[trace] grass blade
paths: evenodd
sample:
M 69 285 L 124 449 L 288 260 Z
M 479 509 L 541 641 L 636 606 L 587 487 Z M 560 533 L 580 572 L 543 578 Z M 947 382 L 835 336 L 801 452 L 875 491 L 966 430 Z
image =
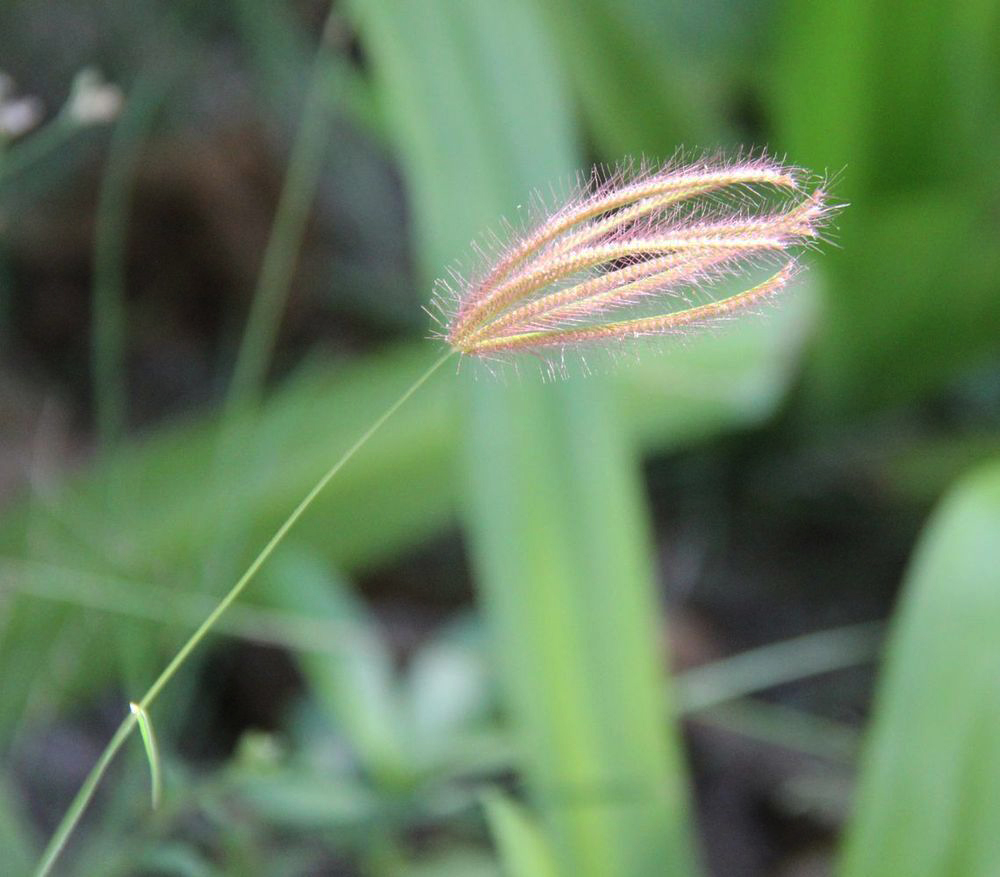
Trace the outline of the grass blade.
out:
M 36 838 L 26 814 L 23 810 L 23 796 L 12 777 L 0 775 L 0 848 L 3 852 L 3 866 L 12 874 L 29 874 L 31 864 L 37 855 Z
M 961 482 L 942 504 L 923 535 L 908 574 L 902 601 L 888 644 L 886 662 L 876 700 L 876 711 L 865 752 L 856 812 L 845 840 L 842 877 L 947 877 L 988 877 L 995 874 L 1000 855 L 1000 703 L 997 693 L 1000 665 L 1000 466 L 994 463 Z
M 635 481 L 611 402 L 594 381 L 579 385 L 505 387 L 487 383 L 475 388 L 470 440 L 470 526 L 486 609 L 491 619 L 502 674 L 526 756 L 529 783 L 544 812 L 564 869 L 569 873 L 602 875 L 689 874 L 692 863 L 685 821 L 685 782 L 676 740 L 664 722 L 666 686 L 657 663 L 657 609 L 644 542 L 646 527 Z
M 256 402 L 261 390 L 290 292 L 295 267 L 331 138 L 334 108 L 341 78 L 334 57 L 332 15 L 324 31 L 322 42 L 317 50 L 301 120 L 296 135 L 271 231 L 265 251 L 227 397 L 227 411 Z
M 664 724 L 663 678 L 657 659 L 657 610 L 648 561 L 645 524 L 631 448 L 610 387 L 595 378 L 582 385 L 543 386 L 529 378 L 511 387 L 486 379 L 467 386 L 469 418 L 466 454 L 469 487 L 466 518 L 480 585 L 516 730 L 527 752 L 526 780 L 562 873 L 603 876 L 690 873 L 692 859 L 686 821 L 685 785 L 675 738 Z M 357 19 L 408 179 L 423 266 L 431 277 L 467 248 L 468 237 L 506 213 L 512 216 L 518 198 L 578 165 L 561 78 L 552 61 L 552 51 L 532 3 L 429 3 L 418 8 L 379 0 L 358 5 Z
M 498 847 L 503 870 L 506 877 L 558 877 L 558 871 L 551 851 L 538 827 L 522 807 L 501 792 L 492 792 L 483 796 L 483 803 L 491 833 Z
M 764 646 L 685 671 L 678 679 L 678 699 L 681 712 L 695 712 L 772 687 L 871 661 L 877 657 L 882 637 L 882 625 L 877 622 L 867 622 L 804 635 Z
M 151 719 L 147 710 L 135 702 L 129 704 L 131 712 L 136 718 L 145 749 L 150 769 L 151 783 L 151 805 L 154 810 L 158 807 L 162 796 L 162 774 L 157 740 Z
M 126 238 L 129 225 L 128 211 L 143 146 L 170 84 L 170 76 L 147 70 L 137 78 L 122 113 L 113 130 L 107 164 L 102 181 L 95 219 L 91 352 L 96 426 L 101 445 L 106 451 L 120 440 L 126 423 L 125 344 L 126 311 L 125 304 Z

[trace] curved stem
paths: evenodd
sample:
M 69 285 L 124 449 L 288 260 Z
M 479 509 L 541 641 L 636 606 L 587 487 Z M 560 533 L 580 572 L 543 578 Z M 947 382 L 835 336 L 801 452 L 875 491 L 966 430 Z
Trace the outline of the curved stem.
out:
M 35 872 L 40 877 L 48 874 L 86 808 L 109 765 L 139 720 L 137 714 L 130 712 L 120 725 L 85 780 L 53 835 Z
M 148 710 L 159 694 L 224 613 L 239 597 L 250 582 L 297 522 L 338 472 L 405 403 L 455 352 L 450 349 L 432 364 L 342 455 L 319 480 L 289 515 L 238 580 L 177 653 L 137 703 L 140 710 Z M 99 783 L 111 762 L 137 723 L 137 713 L 129 711 L 84 782 L 52 837 L 35 872 L 38 877 L 43 877 L 49 873 L 94 794 Z
M 766 645 L 683 672 L 678 676 L 677 695 L 680 712 L 686 715 L 699 712 L 780 685 L 858 665 L 876 659 L 883 644 L 884 626 L 881 622 L 864 622 L 803 635 L 787 640 Z

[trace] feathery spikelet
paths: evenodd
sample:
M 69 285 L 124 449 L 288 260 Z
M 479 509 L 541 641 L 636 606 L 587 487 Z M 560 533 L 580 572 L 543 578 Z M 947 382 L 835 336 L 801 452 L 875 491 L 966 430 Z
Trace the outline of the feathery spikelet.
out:
M 452 283 L 438 281 L 436 305 L 446 318 L 445 340 L 458 352 L 488 359 L 497 354 L 546 351 L 585 342 L 604 342 L 668 333 L 686 326 L 707 323 L 765 300 L 786 285 L 798 267 L 793 251 L 818 239 L 820 227 L 831 210 L 822 187 L 809 188 L 802 172 L 763 156 L 728 162 L 706 159 L 693 164 L 622 170 L 607 174 L 596 168 L 582 190 L 559 209 L 542 215 L 535 225 L 499 247 L 499 255 L 470 282 L 453 272 Z M 757 270 L 769 265 L 770 276 L 744 291 L 700 303 L 693 297 L 723 278 Z

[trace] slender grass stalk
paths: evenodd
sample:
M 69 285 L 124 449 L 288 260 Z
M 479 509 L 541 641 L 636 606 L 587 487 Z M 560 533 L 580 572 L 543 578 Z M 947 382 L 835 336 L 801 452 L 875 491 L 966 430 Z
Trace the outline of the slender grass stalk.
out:
M 39 877 L 49 874 L 88 805 L 112 760 L 138 722 L 140 711 L 147 712 L 160 693 L 225 612 L 239 597 L 290 531 L 324 489 L 343 467 L 369 440 L 456 351 L 448 350 L 431 365 L 340 457 L 317 482 L 289 515 L 233 586 L 181 648 L 121 723 L 84 782 L 57 828 L 45 850 L 35 873 Z
M 302 115 L 294 140 L 283 184 L 223 408 L 212 478 L 217 491 L 221 493 L 236 461 L 240 458 L 240 414 L 256 407 L 273 354 L 282 317 L 287 305 L 296 264 L 325 159 L 332 127 L 332 108 L 336 102 L 331 97 L 339 79 L 332 50 L 337 32 L 337 17 L 332 10 L 328 15 L 315 57 Z M 223 530 L 218 536 L 203 565 L 203 579 L 215 577 L 222 568 L 222 555 L 231 534 Z
M 11 326 L 13 310 L 13 278 L 10 266 L 9 254 L 3 240 L 0 238 L 0 345 L 9 350 L 9 343 L 12 339 L 12 330 Z M 0 163 L 2 163 L 2 155 L 0 155 Z
M 875 660 L 882 645 L 883 625 L 879 622 L 860 623 L 804 635 L 780 642 L 767 645 L 685 671 L 678 678 L 678 707 L 682 713 L 694 713 L 768 688 Z
M 131 710 L 118 728 L 85 780 L 51 839 L 43 854 L 35 873 L 39 877 L 49 874 L 93 796 L 100 781 L 115 756 L 138 722 L 138 714 Z
M 259 393 L 274 347 L 281 316 L 286 306 L 296 262 L 328 147 L 332 124 L 331 109 L 335 102 L 330 97 L 340 78 L 331 53 L 336 19 L 332 12 L 323 31 L 322 41 L 317 51 L 311 80 L 270 235 L 265 251 L 247 323 L 239 349 L 227 399 L 227 414 L 254 400 Z
M 712 706 L 692 716 L 695 721 L 729 731 L 764 744 L 846 765 L 855 765 L 858 755 L 861 733 L 858 729 L 846 723 L 785 705 L 753 698 L 743 698 Z
M 113 131 L 105 173 L 102 182 L 96 214 L 93 278 L 93 317 L 91 327 L 91 359 L 93 374 L 95 415 L 99 442 L 106 451 L 120 440 L 125 424 L 126 413 L 125 364 L 125 286 L 127 215 L 142 147 L 167 90 L 168 81 L 148 70 L 137 78 L 123 112 Z

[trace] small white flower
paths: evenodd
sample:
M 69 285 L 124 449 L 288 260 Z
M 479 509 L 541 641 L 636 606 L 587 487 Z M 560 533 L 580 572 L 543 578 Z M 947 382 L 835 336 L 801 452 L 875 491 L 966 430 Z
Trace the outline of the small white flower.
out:
M 107 82 L 96 69 L 86 68 L 77 74 L 74 79 L 65 109 L 67 116 L 78 124 L 85 125 L 99 124 L 112 121 L 120 112 L 124 99 L 121 89 L 117 85 Z
M 36 97 L 15 97 L 16 86 L 13 78 L 0 70 L 0 140 L 13 140 L 35 128 L 41 120 L 43 109 L 41 102 Z
M 40 123 L 43 113 L 43 107 L 41 101 L 34 97 L 25 97 L 5 99 L 0 95 L 0 139 L 7 139 L 12 140 L 22 136 L 33 129 Z

